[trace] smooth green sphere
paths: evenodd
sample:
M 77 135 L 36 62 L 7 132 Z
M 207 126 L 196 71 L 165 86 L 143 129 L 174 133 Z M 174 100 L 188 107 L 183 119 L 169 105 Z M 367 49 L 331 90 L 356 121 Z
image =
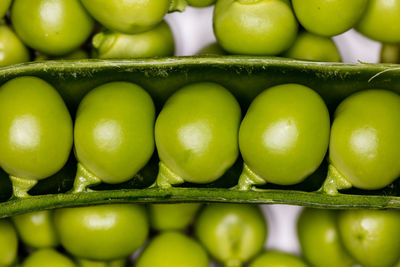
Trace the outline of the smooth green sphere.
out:
M 390 184 L 400 176 L 400 141 L 399 137 L 400 129 L 400 96 L 396 93 L 389 91 L 376 89 L 374 90 L 365 90 L 354 94 L 348 97 L 337 107 L 331 131 L 329 159 L 331 163 L 344 178 L 354 186 L 361 189 L 373 190 L 382 188 Z
M 304 267 L 308 267 L 308 265 L 302 260 L 298 257 L 294 255 L 287 253 L 279 251 L 268 251 L 261 254 L 256 257 L 250 262 L 249 267 Z
M 40 180 L 48 177 L 54 174 L 62 168 L 66 162 L 70 154 L 73 140 L 73 133 L 72 120 L 68 110 L 62 98 L 54 87 L 43 80 L 36 77 L 28 76 L 23 76 L 13 79 L 0 86 L 0 163 L 3 169 L 9 174 L 20 178 Z
M 0 25 L 0 67 L 6 66 L 10 65 L 29 61 L 30 57 L 28 50 L 22 42 L 16 35 L 8 26 L 4 25 Z
M 65 255 L 53 249 L 41 249 L 35 251 L 28 256 L 24 261 L 21 266 L 22 267 L 76 267 L 78 266 L 69 258 Z
M 95 88 L 84 97 L 79 106 L 76 116 L 74 132 L 75 152 L 78 161 L 89 171 L 104 182 L 114 184 L 129 180 L 147 163 L 154 151 L 154 133 L 155 107 L 150 95 L 141 87 L 135 84 L 127 82 L 111 82 Z
M 108 205 L 101 205 L 84 207 L 68 208 L 59 209 L 55 211 L 55 222 L 56 230 L 59 236 L 61 244 L 68 252 L 77 257 L 98 261 L 108 261 L 127 257 L 137 250 L 146 241 L 149 230 L 148 218 L 144 207 L 134 204 L 110 204 Z
M 189 267 L 209 267 L 209 261 L 207 253 L 199 243 L 193 239 L 180 232 L 168 231 L 160 234 L 152 239 L 145 249 L 143 251 L 136 262 L 135 267 Z
M 0 266 L 10 266 L 15 263 L 18 255 L 18 238 L 17 233 L 13 225 L 9 220 L 5 219 L 1 219 L 0 222 Z
M 298 25 L 290 5 L 281 0 L 218 0 L 215 6 L 213 18 L 213 23 L 214 33 L 218 42 L 225 51 L 232 54 L 257 55 L 276 55 L 281 53 L 290 47 L 294 41 L 297 34 Z
M 12 24 L 17 34 L 26 45 L 42 53 L 55 56 L 67 54 L 80 47 L 86 40 L 92 32 L 94 25 L 94 21 L 89 15 L 78 0 L 14 0 L 11 11 L 11 18 Z

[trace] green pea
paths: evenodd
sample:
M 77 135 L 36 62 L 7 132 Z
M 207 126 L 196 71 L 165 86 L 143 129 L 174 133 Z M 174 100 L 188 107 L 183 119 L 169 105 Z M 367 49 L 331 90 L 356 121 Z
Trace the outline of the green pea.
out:
M 322 98 L 313 90 L 305 86 L 297 84 L 284 84 L 269 88 L 257 96 L 251 104 L 241 124 L 239 134 L 239 147 L 245 163 L 243 172 L 239 180 L 239 188 L 245 190 L 256 184 L 263 184 L 267 182 L 282 185 L 290 185 L 299 183 L 316 170 L 322 162 L 327 151 L 329 139 L 330 122 L 328 110 Z
M 336 223 L 337 215 L 337 211 L 320 209 L 315 209 L 305 208 L 299 218 L 297 224 L 297 232 L 303 256 L 312 266 L 319 267 L 350 267 L 354 265 L 354 261 L 343 246 L 339 234 Z
M 58 56 L 52 57 L 54 56 L 49 56 L 42 54 L 38 54 L 35 59 L 35 61 L 52 60 L 68 60 L 85 59 L 89 58 L 89 56 L 87 52 L 85 50 L 81 49 L 78 49 L 68 54 L 62 56 Z
M 400 13 L 400 1 L 396 0 L 391 1 L 383 0 L 369 0 L 367 7 L 363 15 L 356 26 L 356 29 L 361 33 L 369 38 L 382 42 L 391 43 L 400 43 L 400 18 L 398 14 Z
M 362 266 L 369 267 L 385 267 L 394 266 L 400 259 L 400 212 L 397 210 L 348 210 L 340 212 L 338 219 L 338 229 L 344 245 L 349 252 Z
M 80 103 L 76 117 L 74 133 L 75 152 L 79 165 L 74 191 L 83 191 L 91 183 L 105 182 L 112 184 L 120 183 L 131 179 L 149 160 L 154 150 L 154 133 L 155 107 L 149 94 L 142 88 L 135 84 L 127 82 L 112 82 L 100 86 L 89 92 Z M 91 178 L 93 181 L 85 185 Z
M 196 54 L 197 55 L 223 55 L 227 54 L 217 42 L 213 42 L 213 43 L 207 45 L 200 49 Z
M 319 36 L 311 33 L 305 32 L 301 32 L 297 37 L 295 41 L 291 47 L 284 53 L 284 56 L 287 57 L 302 60 L 320 61 L 327 62 L 340 62 L 341 60 L 340 54 L 335 44 L 331 38 Z
M 183 87 L 171 96 L 165 104 L 156 121 L 155 130 L 156 145 L 161 162 L 156 184 L 161 187 L 166 187 L 186 181 L 196 183 L 209 183 L 216 180 L 222 176 L 228 168 L 232 166 L 238 157 L 237 135 L 241 114 L 240 106 L 231 93 L 223 87 L 214 83 L 198 83 Z
M 11 11 L 11 21 L 16 32 L 25 44 L 42 53 L 55 56 L 68 54 L 82 45 L 90 35 L 94 27 L 94 22 L 84 9 L 79 0 L 14 0 Z
M 377 90 L 367 90 L 356 93 L 347 98 L 340 104 L 336 110 L 331 132 L 329 160 L 331 164 L 327 179 L 325 183 L 324 190 L 328 193 L 333 194 L 337 193 L 337 189 L 345 189 L 354 186 L 358 188 L 370 190 L 382 188 L 388 185 L 400 176 L 400 141 L 399 137 L 400 127 L 400 96 L 394 92 L 375 89 Z
M 125 34 L 117 32 L 105 31 L 98 33 L 94 36 L 92 41 L 95 51 L 96 57 L 105 59 L 108 58 L 141 58 L 161 56 L 173 56 L 174 52 L 174 39 L 169 25 L 164 20 L 161 23 L 148 31 L 134 34 Z
M 111 261 L 95 261 L 79 258 L 77 261 L 79 267 L 125 267 L 126 265 L 127 260 L 125 258 L 123 259 L 119 259 Z
M 298 257 L 294 255 L 292 255 L 288 253 L 277 251 L 268 251 L 261 254 L 254 259 L 249 265 L 249 267 L 267 267 L 265 266 L 272 267 L 306 267 L 309 266 Z
M 148 245 L 143 251 L 136 262 L 135 267 L 189 267 L 209 267 L 209 260 L 206 251 L 193 239 L 179 232 L 169 231 L 171 232 L 164 232 L 153 238 Z
M 292 0 L 292 4 L 297 18 L 302 26 L 308 31 L 315 34 L 328 37 L 340 34 L 352 28 L 357 22 L 363 14 L 368 4 L 368 0 L 296 0 Z
M 0 265 L 3 266 L 9 266 L 16 262 L 18 250 L 18 239 L 16 231 L 13 225 L 9 220 L 5 219 L 1 219 L 0 222 Z
M 193 220 L 197 212 L 202 205 L 198 203 L 182 203 L 180 204 L 153 204 L 149 206 L 150 221 L 152 228 L 160 231 L 171 230 L 183 230 L 188 227 Z
M 0 3 L 0 19 L 2 19 L 4 17 L 8 10 L 11 4 L 11 1 L 13 0 L 1 0 Z
M 41 249 L 35 251 L 26 258 L 20 267 L 72 267 L 76 267 L 76 264 L 70 259 L 68 257 L 53 249 Z
M 82 3 L 91 15 L 98 21 L 107 28 L 117 32 L 132 34 L 147 31 L 154 27 L 161 22 L 163 18 L 166 14 L 170 6 L 170 0 L 132 0 L 128 1 L 122 0 L 82 0 Z
M 210 6 L 214 4 L 215 4 L 216 0 L 187 0 L 188 5 L 192 6 L 193 7 L 205 7 Z
M 29 61 L 30 58 L 28 49 L 24 45 L 21 41 L 9 27 L 5 25 L 0 25 L 0 67 Z
M 43 210 L 45 211 L 40 211 L 19 215 L 12 217 L 14 223 L 20 238 L 25 244 L 33 248 L 47 248 L 56 247 L 59 242 L 58 237 L 55 231 L 55 228 L 53 220 L 53 212 L 48 210 Z
M 147 215 L 144 207 L 133 204 L 112 204 L 110 205 L 103 205 L 72 208 L 64 208 L 55 211 L 55 226 L 62 245 L 68 252 L 77 257 L 97 261 L 109 261 L 127 257 L 138 249 L 145 241 L 147 237 L 149 229 Z
M 382 44 L 382 46 L 380 56 L 380 62 L 385 63 L 400 63 L 400 45 L 398 44 Z
M 289 5 L 285 1 L 279 0 L 218 0 L 215 6 L 213 20 L 214 32 L 218 42 L 224 50 L 232 54 L 261 55 L 277 55 L 288 49 L 294 41 L 297 33 L 298 26 L 294 15 Z
M 224 266 L 229 267 L 242 266 L 242 264 L 249 260 L 262 250 L 267 234 L 267 225 L 264 217 L 259 207 L 254 205 L 236 204 L 210 204 L 203 209 L 198 218 L 195 225 L 195 232 L 197 237 L 213 257 L 224 264 Z
M 71 150 L 73 138 L 72 120 L 65 103 L 54 87 L 39 78 L 28 76 L 22 76 L 8 81 L 0 87 L 0 162 L 2 167 L 12 178 L 15 196 L 23 197 L 27 195 L 27 191 L 39 180 L 46 178 L 54 174 L 62 168 L 68 159 Z

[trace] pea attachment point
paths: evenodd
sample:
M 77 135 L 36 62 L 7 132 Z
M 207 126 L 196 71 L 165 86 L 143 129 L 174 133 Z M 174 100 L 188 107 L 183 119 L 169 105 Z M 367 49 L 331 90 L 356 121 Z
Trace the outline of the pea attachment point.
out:
M 169 7 L 168 11 L 169 13 L 178 11 L 179 12 L 183 12 L 186 8 L 187 4 L 188 4 L 186 0 L 172 0 Z
M 154 183 L 151 187 L 165 188 L 169 188 L 173 185 L 181 184 L 184 183 L 184 179 L 176 174 L 161 161 L 160 160 L 159 166 L 159 170 L 158 175 L 155 182 Z
M 252 189 L 257 185 L 261 185 L 266 184 L 266 181 L 249 168 L 249 167 L 245 162 L 243 165 L 243 170 L 239 178 L 238 185 L 234 187 L 234 189 L 243 190 L 248 190 Z
M 101 183 L 101 182 L 100 178 L 99 178 L 94 175 L 88 170 L 80 163 L 78 163 L 77 166 L 77 173 L 75 178 L 73 187 L 70 193 L 88 192 L 93 190 L 89 189 L 90 186 L 96 185 Z
M 18 177 L 10 175 L 10 179 L 12 183 L 13 191 L 12 199 L 13 198 L 22 198 L 27 197 L 29 196 L 28 191 L 36 185 L 38 181 L 35 179 L 30 179 Z
M 322 192 L 327 194 L 330 195 L 337 195 L 339 194 L 338 190 L 348 189 L 352 187 L 352 185 L 331 163 L 328 168 L 328 173 L 324 183 L 320 189 L 319 188 L 318 192 Z

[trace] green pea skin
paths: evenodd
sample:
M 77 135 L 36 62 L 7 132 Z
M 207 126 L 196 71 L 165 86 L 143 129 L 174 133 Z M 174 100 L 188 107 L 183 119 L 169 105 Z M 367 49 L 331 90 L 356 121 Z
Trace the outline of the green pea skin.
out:
M 26 45 L 44 54 L 55 56 L 68 54 L 82 45 L 90 35 L 94 27 L 94 21 L 87 13 L 81 4 L 79 0 L 14 0 L 11 10 L 11 18 L 12 24 L 17 34 Z
M 78 171 L 74 191 L 85 191 L 86 181 L 93 184 L 101 182 L 113 184 L 121 183 L 130 179 L 148 162 L 154 150 L 154 133 L 155 107 L 150 95 L 141 87 L 135 84 L 127 82 L 111 82 L 95 88 L 88 93 L 81 102 L 77 111 L 74 130 L 75 152 L 78 162 Z M 89 182 L 90 178 L 94 180 Z
M 382 44 L 382 46 L 380 56 L 380 62 L 383 63 L 400 63 L 400 45 L 398 44 Z
M 217 42 L 213 42 L 201 48 L 196 54 L 197 55 L 225 55 L 227 54 Z
M 0 163 L 3 169 L 9 174 L 14 186 L 14 196 L 23 197 L 27 195 L 27 191 L 39 180 L 46 178 L 54 174 L 64 166 L 70 154 L 73 138 L 72 120 L 68 110 L 63 100 L 54 87 L 39 78 L 28 76 L 22 76 L 8 81 L 0 87 Z
M 298 257 L 294 255 L 292 255 L 288 253 L 277 251 L 268 251 L 261 254 L 254 259 L 249 265 L 249 267 L 266 267 L 264 266 L 273 267 L 306 267 L 309 266 Z
M 203 245 L 214 258 L 223 263 L 225 267 L 235 267 L 240 266 L 249 260 L 262 250 L 267 234 L 267 225 L 264 217 L 259 207 L 255 205 L 235 204 L 210 204 L 203 209 L 198 218 L 195 225 L 195 232 L 197 237 Z
M 135 267 L 188 267 L 186 266 L 195 267 L 209 267 L 209 260 L 206 252 L 202 246 L 193 239 L 180 232 L 168 231 L 160 234 L 152 239 L 145 249 L 143 251 L 136 262 Z
M 338 217 L 338 229 L 344 245 L 350 254 L 364 267 L 385 267 L 394 266 L 400 259 L 400 212 L 397 210 L 348 210 L 341 211 Z
M 5 219 L 1 219 L 0 222 L 0 265 L 3 266 L 9 266 L 16 262 L 18 250 L 18 239 L 16 231 L 13 225 L 9 220 Z
M 56 210 L 54 215 L 56 230 L 59 236 L 61 244 L 69 253 L 76 257 L 97 261 L 109 261 L 127 257 L 137 250 L 145 241 L 148 235 L 149 229 L 147 214 L 143 206 L 132 204 L 111 204 L 109 205 L 103 205 L 72 208 L 65 208 Z
M 311 33 L 305 32 L 300 32 L 293 44 L 284 54 L 285 57 L 302 60 L 318 61 L 327 62 L 340 62 L 341 60 L 340 54 L 335 44 L 331 38 L 319 36 Z
M 313 266 L 318 267 L 352 267 L 355 263 L 344 247 L 341 241 L 336 222 L 338 212 L 333 210 L 316 209 L 306 208 L 302 211 L 297 223 L 297 231 L 303 257 Z
M 10 65 L 29 61 L 30 58 L 28 49 L 24 45 L 21 41 L 10 28 L 6 25 L 2 25 L 0 24 L 0 67 L 6 66 Z
M 117 32 L 105 31 L 98 33 L 93 37 L 92 41 L 95 57 L 104 59 L 111 58 L 143 58 L 160 56 L 173 56 L 174 52 L 174 39 L 169 25 L 164 20 L 161 23 L 148 31 L 134 34 L 125 34 Z
M 81 259 L 81 258 L 76 260 L 79 267 L 126 267 L 126 265 L 127 259 L 119 259 L 111 261 L 93 261 L 85 259 Z
M 354 186 L 361 189 L 372 190 L 382 188 L 388 185 L 400 176 L 400 141 L 399 137 L 400 127 L 400 96 L 392 91 L 374 89 L 376 90 L 365 90 L 354 94 L 345 99 L 337 108 L 331 130 L 329 160 L 331 165 L 324 188 L 327 193 L 333 194 L 337 193 L 337 189 L 344 189 Z
M 213 23 L 214 33 L 218 42 L 225 51 L 232 54 L 259 55 L 277 55 L 288 49 L 294 41 L 297 34 L 298 25 L 290 6 L 287 2 L 280 0 L 218 0 L 215 6 L 213 18 Z
M 159 24 L 168 11 L 171 0 L 81 0 L 82 3 L 91 15 L 99 22 L 107 28 L 114 31 L 123 33 L 132 34 L 147 31 Z
M 267 182 L 282 185 L 290 185 L 299 183 L 316 170 L 322 162 L 328 147 L 330 126 L 330 122 L 328 110 L 322 98 L 313 90 L 305 86 L 297 84 L 284 84 L 269 88 L 257 96 L 251 104 L 241 124 L 239 134 L 239 147 L 245 163 L 243 171 L 239 181 L 239 189 L 246 190 L 254 185 L 263 184 Z
M 369 0 L 367 7 L 363 15 L 360 19 L 357 25 L 355 26 L 356 30 L 367 37 L 377 41 L 389 43 L 400 43 L 400 19 L 399 15 L 400 11 L 400 1 L 396 0 L 391 1 L 383 0 Z
M 352 28 L 357 22 L 363 14 L 368 4 L 368 0 L 296 0 L 292 0 L 293 8 L 297 18 L 302 26 L 308 31 L 315 34 L 328 37 L 340 34 Z
M 187 0 L 188 5 L 192 6 L 193 7 L 200 7 L 198 8 L 210 6 L 214 4 L 215 4 L 216 0 Z
M 152 228 L 159 231 L 174 230 L 183 230 L 188 227 L 190 223 L 192 223 L 197 212 L 202 205 L 199 203 L 181 203 L 177 204 L 153 204 L 149 206 L 150 223 Z
M 47 248 L 56 247 L 59 243 L 54 224 L 53 219 L 53 211 L 46 210 L 28 213 L 20 215 L 13 216 L 12 220 L 17 230 L 19 236 L 22 241 L 27 245 L 32 248 Z
M 229 167 L 233 165 L 238 156 L 237 136 L 241 115 L 240 105 L 231 93 L 223 87 L 214 83 L 196 83 L 181 88 L 168 99 L 156 120 L 155 129 L 155 139 L 160 161 L 160 168 L 156 183 L 160 187 L 166 187 L 186 181 L 196 183 L 210 183 L 221 177 Z
M 44 267 L 76 267 L 76 264 L 70 259 L 68 257 L 53 249 L 41 249 L 35 251 L 26 258 L 23 263 L 21 267 L 39 267 L 37 266 Z
M 2 19 L 4 17 L 8 10 L 11 4 L 11 1 L 13 0 L 3 0 L 1 1 L 0 2 L 0 19 Z

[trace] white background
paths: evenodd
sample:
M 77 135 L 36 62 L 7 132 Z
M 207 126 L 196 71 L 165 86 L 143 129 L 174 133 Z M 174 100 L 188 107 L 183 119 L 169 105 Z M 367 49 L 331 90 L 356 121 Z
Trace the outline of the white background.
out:
M 178 12 L 167 15 L 166 19 L 172 29 L 175 38 L 176 46 L 175 56 L 193 55 L 204 46 L 215 41 L 215 39 L 212 28 L 212 17 L 213 7 L 201 8 L 197 8 L 187 7 L 183 13 Z M 300 251 L 296 233 L 296 221 L 301 208 L 296 206 L 278 205 L 263 205 L 263 211 L 265 212 L 268 222 L 268 237 L 266 245 L 266 249 L 277 249 L 297 254 L 300 254 Z M 350 62 L 357 63 L 358 61 L 371 63 L 378 62 L 380 49 L 381 45 L 362 36 L 353 30 L 350 31 L 335 37 L 334 40 L 338 47 L 344 62 Z

